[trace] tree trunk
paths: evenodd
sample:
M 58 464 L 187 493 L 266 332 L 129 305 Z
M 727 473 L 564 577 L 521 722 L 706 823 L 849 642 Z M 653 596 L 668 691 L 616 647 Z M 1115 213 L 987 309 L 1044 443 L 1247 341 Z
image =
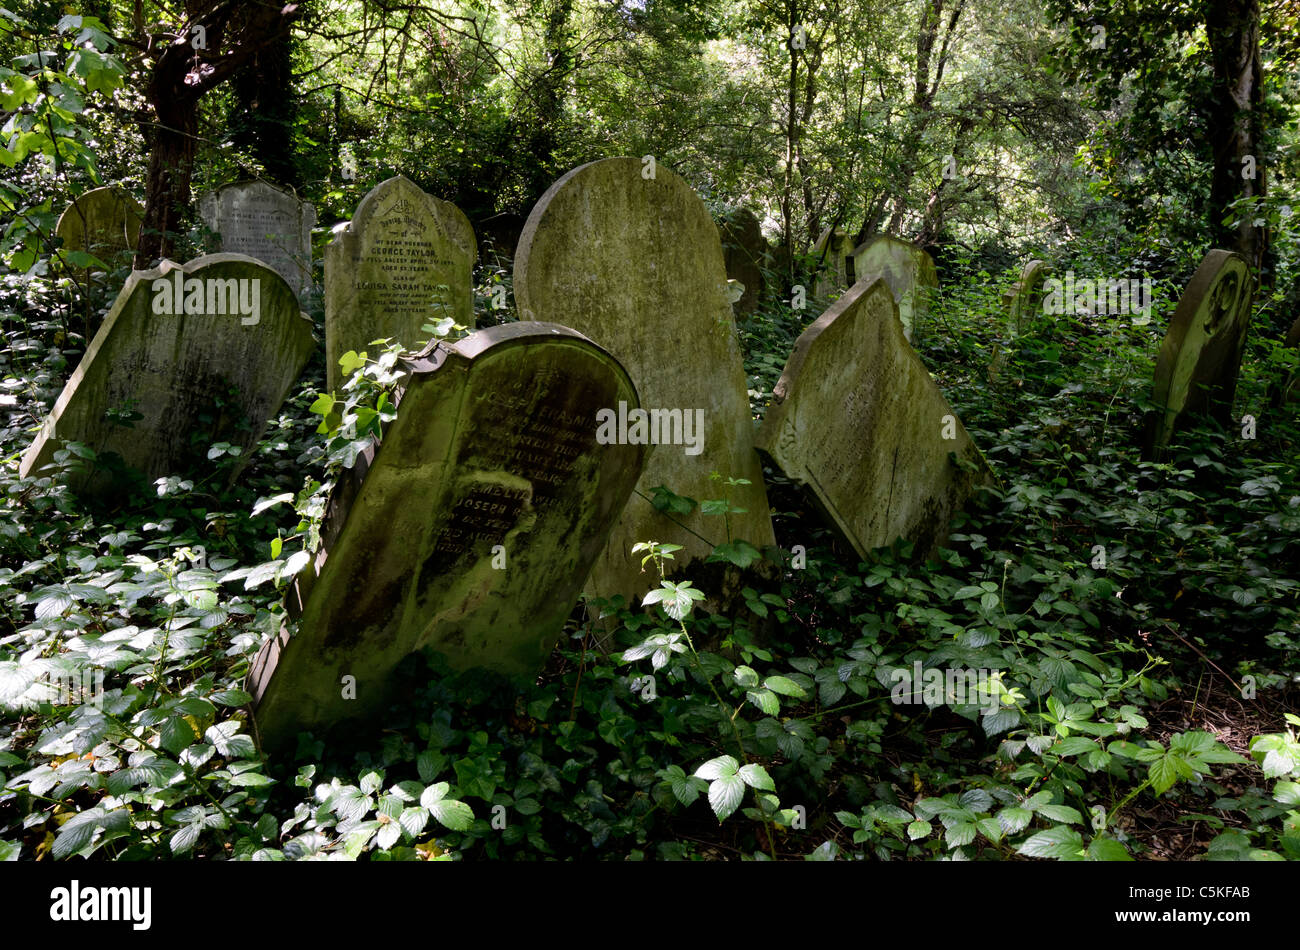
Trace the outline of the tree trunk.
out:
M 1214 0 L 1206 4 L 1206 23 L 1215 87 L 1208 139 L 1213 143 L 1213 175 L 1210 198 L 1211 226 L 1216 234 L 1216 245 L 1240 253 L 1257 268 L 1264 268 L 1268 242 L 1266 229 L 1254 227 L 1254 214 L 1246 214 L 1235 228 L 1222 223 L 1232 202 L 1243 197 L 1266 195 L 1266 175 L 1264 157 L 1260 154 L 1262 134 L 1259 107 L 1262 101 L 1262 68 L 1259 51 L 1260 10 L 1258 0 Z M 1249 177 L 1249 165 L 1254 164 L 1254 177 Z

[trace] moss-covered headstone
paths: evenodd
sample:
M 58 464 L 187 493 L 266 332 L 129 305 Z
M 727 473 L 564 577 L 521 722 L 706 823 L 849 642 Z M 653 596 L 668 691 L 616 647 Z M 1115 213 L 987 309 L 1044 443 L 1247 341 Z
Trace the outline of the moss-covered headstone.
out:
M 106 186 L 85 192 L 69 205 L 57 221 L 55 235 L 63 240 L 59 253 L 80 276 L 93 267 L 84 266 L 69 258 L 77 251 L 92 255 L 111 267 L 116 264 L 119 255 L 137 247 L 144 210 L 128 192 L 118 186 Z
M 801 335 L 777 385 L 758 436 L 758 447 L 792 480 L 805 487 L 859 555 L 902 538 L 915 543 L 917 553 L 928 553 L 945 539 L 951 517 L 979 484 L 991 482 L 992 473 L 914 350 L 904 338 L 892 292 L 882 278 L 872 277 L 859 281 Z
M 280 276 L 259 262 L 238 254 L 216 254 L 183 265 L 164 260 L 157 269 L 132 272 L 21 464 L 21 475 L 38 474 L 64 441 L 84 443 L 110 467 L 119 462 L 149 479 L 208 468 L 206 451 L 213 442 L 228 442 L 247 451 L 253 447 L 314 349 L 311 321 L 299 311 L 296 296 Z M 115 488 L 118 479 L 103 470 L 76 485 L 93 493 Z
M 1180 426 L 1190 419 L 1211 418 L 1226 426 L 1231 422 L 1232 406 L 1251 310 L 1254 283 L 1246 259 L 1227 250 L 1212 250 L 1206 254 L 1179 301 L 1157 359 L 1152 400 L 1157 407 L 1145 419 L 1144 458 L 1157 458 Z
M 649 440 L 657 445 L 606 550 L 593 569 L 589 591 L 596 596 L 636 598 L 659 584 L 653 570 L 642 572 L 642 555 L 631 552 L 636 542 L 655 541 L 682 545 L 669 567 L 677 571 L 710 554 L 714 545 L 727 542 L 727 523 L 718 515 L 663 513 L 650 502 L 657 486 L 699 501 L 721 499 L 729 490 L 710 473 L 750 482 L 731 490 L 731 503 L 746 512 L 729 516 L 731 536 L 761 548 L 775 543 L 760 465 L 753 446 L 753 426 L 718 231 L 701 199 L 685 181 L 668 169 L 636 158 L 613 158 L 585 165 L 565 175 L 544 194 L 528 218 L 515 259 L 514 290 L 522 319 L 558 321 L 574 327 L 611 352 L 627 368 L 649 416 L 642 420 L 621 411 L 616 422 L 617 438 Z M 710 590 L 725 599 L 727 591 Z
M 299 575 L 288 603 L 299 629 L 291 639 L 287 630 L 263 648 L 249 675 L 263 745 L 280 746 L 298 731 L 378 712 L 389 697 L 392 673 L 402 659 L 425 646 L 442 653 L 453 668 L 481 667 L 516 677 L 535 677 L 553 649 L 591 568 L 639 475 L 648 447 L 599 442 L 598 413 L 621 404 L 637 407 L 637 392 L 617 360 L 578 333 L 549 323 L 513 323 L 476 332 L 455 345 L 435 343 L 407 364 L 411 372 L 382 443 L 365 451 L 332 496 L 316 560 Z
M 328 386 L 337 391 L 343 382 L 339 359 L 349 351 L 363 352 L 371 341 L 382 338 L 397 340 L 409 350 L 421 350 L 433 335 L 421 328 L 450 317 L 463 326 L 473 326 L 472 270 L 476 254 L 474 231 L 465 215 L 454 205 L 429 195 L 403 176 L 392 177 L 375 187 L 362 199 L 350 223 L 328 245 L 325 255 L 326 350 Z
M 302 295 L 312 288 L 312 257 L 311 232 L 316 223 L 316 212 L 314 206 L 299 199 L 292 190 L 279 188 L 262 181 L 244 181 L 231 183 L 203 195 L 198 204 L 200 216 L 206 225 L 216 236 L 212 247 L 214 251 L 244 254 L 264 263 L 282 276 L 297 295 Z
M 1003 305 L 1009 319 L 1009 327 L 1012 332 L 1017 334 L 1023 331 L 1025 325 L 1042 305 L 1044 286 L 1044 282 L 1052 272 L 1052 266 L 1045 261 L 1035 259 L 1027 263 L 1022 270 L 1019 280 L 1003 294 Z
M 853 251 L 856 278 L 860 280 L 875 275 L 882 276 L 893 293 L 906 339 L 914 342 L 919 341 L 918 332 L 922 333 L 938 283 L 936 268 L 930 256 L 923 248 L 889 235 L 876 235 Z

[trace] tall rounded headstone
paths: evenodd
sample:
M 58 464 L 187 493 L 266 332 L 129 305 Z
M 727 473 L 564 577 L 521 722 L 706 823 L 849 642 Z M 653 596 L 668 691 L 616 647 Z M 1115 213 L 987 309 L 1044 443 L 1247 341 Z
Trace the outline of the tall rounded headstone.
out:
M 312 257 L 311 232 L 316 223 L 316 212 L 314 206 L 299 199 L 294 191 L 273 186 L 263 181 L 246 181 L 227 184 L 199 198 L 199 213 L 206 226 L 218 236 L 213 249 L 220 252 L 244 254 L 262 262 L 277 272 L 300 297 L 312 288 Z
M 474 231 L 467 218 L 454 204 L 435 198 L 404 177 L 398 175 L 377 185 L 362 199 L 350 223 L 327 246 L 325 256 L 326 349 L 328 386 L 336 392 L 344 382 L 338 359 L 349 351 L 362 352 L 372 340 L 386 338 L 398 341 L 408 350 L 420 350 L 433 335 L 421 328 L 449 316 L 462 326 L 473 325 L 472 270 L 476 255 Z
M 515 258 L 514 290 L 522 319 L 551 321 L 574 327 L 613 354 L 627 368 L 650 418 L 644 427 L 620 411 L 617 426 L 619 438 L 658 438 L 629 504 L 592 572 L 589 590 L 595 596 L 637 598 L 659 584 L 651 571 L 642 572 L 642 555 L 631 553 L 634 544 L 648 540 L 682 545 L 669 567 L 674 571 L 710 554 L 714 545 L 727 542 L 727 523 L 719 516 L 664 514 L 649 501 L 658 486 L 699 501 L 723 498 L 728 489 L 709 473 L 749 481 L 731 490 L 731 503 L 746 512 L 729 516 L 731 540 L 742 539 L 760 548 L 774 543 L 761 467 L 753 445 L 754 430 L 717 227 L 696 192 L 666 167 L 650 168 L 636 158 L 613 158 L 584 165 L 562 177 L 543 195 L 528 218 Z
M 478 331 L 454 345 L 435 343 L 406 364 L 410 374 L 398 399 L 396 419 L 341 478 L 331 498 L 319 552 L 296 581 L 287 604 L 299 627 L 267 643 L 252 664 L 249 681 L 263 745 L 282 745 L 297 731 L 378 712 L 392 695 L 392 672 L 405 656 L 426 647 L 441 653 L 456 670 L 477 667 L 528 680 L 536 676 L 553 648 L 641 470 L 647 447 L 602 443 L 596 418 L 601 409 L 621 403 L 637 407 L 637 394 L 626 372 L 607 352 L 571 329 L 543 323 L 515 323 Z M 351 696 L 340 686 L 350 676 Z
M 300 312 L 295 294 L 279 275 L 259 262 L 237 253 L 203 256 L 183 266 L 165 259 L 157 269 L 132 272 L 22 462 L 20 475 L 39 474 L 63 442 L 86 443 L 98 456 L 115 455 L 127 466 L 150 480 L 205 465 L 207 444 L 194 445 L 192 438 L 219 399 L 229 406 L 207 434 L 211 442 L 226 441 L 251 450 L 315 348 L 310 320 Z M 113 488 L 113 480 L 102 473 L 77 485 L 94 493 Z
M 924 249 L 890 235 L 877 235 L 867 241 L 853 252 L 858 281 L 873 275 L 881 275 L 893 293 L 906 338 L 913 343 L 918 341 L 929 313 L 933 296 L 938 286 L 937 272 L 931 257 Z
M 1206 254 L 1179 301 L 1163 341 L 1156 364 L 1152 400 L 1157 407 L 1145 419 L 1144 458 L 1157 458 L 1177 430 L 1188 419 L 1211 418 L 1226 426 L 1229 422 L 1251 311 L 1254 284 L 1247 261 L 1236 253 L 1215 249 Z

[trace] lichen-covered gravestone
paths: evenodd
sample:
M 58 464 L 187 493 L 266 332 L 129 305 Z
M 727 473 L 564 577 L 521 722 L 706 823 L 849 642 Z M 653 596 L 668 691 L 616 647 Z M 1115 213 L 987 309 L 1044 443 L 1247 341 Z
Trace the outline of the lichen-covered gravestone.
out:
M 1013 284 L 1003 295 L 1003 304 L 1009 319 L 1009 327 L 1013 333 L 1021 333 L 1026 323 L 1042 305 L 1044 280 L 1052 273 L 1051 265 L 1044 261 L 1035 259 L 1026 264 L 1017 283 Z
M 326 352 L 328 385 L 335 392 L 344 383 L 338 359 L 349 351 L 363 351 L 371 341 L 381 338 L 397 340 L 409 350 L 421 350 L 432 335 L 421 328 L 449 317 L 462 326 L 473 326 L 472 269 L 476 254 L 474 231 L 465 215 L 454 205 L 429 195 L 403 176 L 395 176 L 376 186 L 362 199 L 351 222 L 328 245 L 325 255 Z
M 832 232 L 828 226 L 821 234 L 813 246 L 812 253 L 815 262 L 820 262 L 821 266 L 814 283 L 814 296 L 822 300 L 833 293 L 844 291 L 856 282 L 856 266 L 852 240 L 848 234 L 839 230 Z
M 297 295 L 302 295 L 312 287 L 311 232 L 316 223 L 316 212 L 313 205 L 302 201 L 290 190 L 283 190 L 261 181 L 234 182 L 206 194 L 199 199 L 199 213 L 206 226 L 219 237 L 212 250 L 246 255 L 261 261 L 281 275 Z
M 64 441 L 81 442 L 100 456 L 117 455 L 125 465 L 150 479 L 208 466 L 205 453 L 212 442 L 226 441 L 247 451 L 255 445 L 269 418 L 276 412 L 314 348 L 311 321 L 299 311 L 296 296 L 278 274 L 251 258 L 233 253 L 204 256 L 184 266 L 164 260 L 156 270 L 133 271 L 22 462 L 20 475 L 38 474 Z M 116 479 L 101 471 L 91 481 L 81 480 L 76 485 L 93 493 L 113 489 Z M 216 422 L 203 433 L 209 439 L 196 444 L 191 438 L 204 429 L 199 416 L 213 412 L 219 400 L 227 403 Z
M 144 210 L 131 195 L 120 187 L 106 186 L 85 192 L 69 205 L 57 221 L 55 233 L 63 241 L 59 253 L 65 260 L 76 251 L 91 254 L 110 266 L 114 265 L 115 259 L 121 252 L 133 250 L 137 246 Z M 79 274 L 84 275 L 92 267 L 80 266 L 73 258 L 69 265 Z
M 728 278 L 739 282 L 743 287 L 742 296 L 734 303 L 734 310 L 738 318 L 744 319 L 754 312 L 758 305 L 764 288 L 763 268 L 766 263 L 767 246 L 758 220 L 748 209 L 740 208 L 723 221 L 720 227 L 720 234 L 723 245 L 726 274 Z
M 790 479 L 805 487 L 860 556 L 902 537 L 915 543 L 917 553 L 928 554 L 945 539 L 951 518 L 978 485 L 992 482 L 992 473 L 914 350 L 904 338 L 892 292 L 882 278 L 868 276 L 851 288 L 801 335 L 777 385 L 758 436 L 758 446 Z
M 728 490 L 709 473 L 750 482 L 731 490 L 731 502 L 746 513 L 730 515 L 731 536 L 760 548 L 774 543 L 760 464 L 755 452 L 747 386 L 730 306 L 719 233 L 701 199 L 682 178 L 662 166 L 652 170 L 636 158 L 614 158 L 587 164 L 565 175 L 544 194 L 528 218 L 514 262 L 514 289 L 522 320 L 550 320 L 574 327 L 610 351 L 628 369 L 650 418 L 641 421 L 619 413 L 618 438 L 650 440 L 657 444 L 630 502 L 592 574 L 588 592 L 601 597 L 639 597 L 659 583 L 652 569 L 642 573 L 641 555 L 631 553 L 636 542 L 655 541 L 683 545 L 668 566 L 676 572 L 728 540 L 723 518 L 699 513 L 669 516 L 655 509 L 649 499 L 659 485 L 698 501 L 721 499 Z M 709 590 L 724 602 L 728 591 Z
M 867 241 L 853 252 L 856 268 L 856 275 L 859 280 L 877 274 L 884 278 L 894 296 L 906 339 L 914 342 L 919 340 L 918 332 L 923 334 L 933 295 L 938 286 L 937 273 L 933 260 L 925 250 L 910 243 L 889 235 L 878 235 Z
M 322 548 L 297 580 L 288 605 L 299 624 L 295 637 L 285 631 L 261 650 L 249 674 L 262 744 L 276 747 L 306 729 L 377 712 L 390 694 L 391 674 L 402 659 L 425 646 L 444 654 L 452 668 L 482 667 L 517 677 L 534 677 L 553 649 L 591 568 L 641 471 L 647 447 L 598 442 L 598 413 L 621 404 L 639 405 L 631 379 L 614 358 L 575 331 L 547 323 L 515 323 L 479 331 L 456 344 L 435 343 L 407 364 L 411 371 L 381 445 L 368 448 L 336 488 L 322 532 Z
M 1228 426 L 1251 310 L 1254 283 L 1246 259 L 1226 250 L 1212 250 L 1206 254 L 1179 301 L 1157 359 L 1152 402 L 1160 408 L 1150 411 L 1145 421 L 1144 458 L 1157 458 L 1180 426 L 1189 419 L 1210 418 Z

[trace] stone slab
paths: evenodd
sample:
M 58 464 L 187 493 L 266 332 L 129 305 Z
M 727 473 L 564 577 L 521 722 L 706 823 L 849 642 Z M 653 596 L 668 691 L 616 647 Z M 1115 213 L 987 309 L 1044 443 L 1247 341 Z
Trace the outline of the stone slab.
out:
M 923 333 L 933 297 L 938 285 L 936 268 L 930 256 L 924 249 L 890 235 L 876 235 L 853 251 L 857 280 L 873 275 L 880 275 L 885 279 L 895 299 L 906 338 L 910 341 L 919 341 L 918 332 Z
M 1232 407 L 1251 311 L 1254 283 L 1247 260 L 1235 253 L 1215 249 L 1206 254 L 1179 301 L 1162 344 L 1155 368 L 1152 401 L 1158 408 L 1150 412 L 1145 421 L 1143 452 L 1145 458 L 1156 459 L 1169 443 L 1175 432 L 1186 422 L 1200 418 L 1211 418 L 1226 426 L 1231 423 Z
M 732 503 L 747 513 L 730 516 L 731 539 L 742 539 L 760 548 L 774 543 L 761 467 L 753 446 L 753 425 L 718 231 L 701 199 L 684 180 L 660 164 L 654 178 L 644 178 L 641 159 L 615 157 L 585 165 L 563 176 L 541 198 L 526 223 L 515 260 L 514 290 L 522 320 L 547 320 L 570 325 L 608 350 L 626 367 L 647 410 L 660 413 L 660 441 L 683 437 L 686 420 L 703 420 L 703 438 L 696 445 L 658 444 L 606 549 L 594 567 L 588 591 L 596 596 L 637 598 L 659 583 L 630 549 L 641 540 L 682 544 L 669 568 L 676 572 L 709 554 L 714 545 L 729 541 L 721 516 L 668 516 L 654 509 L 648 498 L 658 485 L 699 501 L 721 498 L 725 492 L 709 473 L 750 481 L 732 491 Z M 663 422 L 677 410 L 682 427 L 675 433 Z
M 464 214 L 454 205 L 431 196 L 405 177 L 395 176 L 376 186 L 362 199 L 350 223 L 334 239 L 324 253 L 327 379 L 330 390 L 338 391 L 343 381 L 338 359 L 349 350 L 361 352 L 375 339 L 395 339 L 412 351 L 422 350 L 432 335 L 421 328 L 449 316 L 462 326 L 473 326 L 472 270 L 477 253 L 473 228 Z
M 340 481 L 331 500 L 315 560 L 298 576 L 287 606 L 299 629 L 269 642 L 254 661 L 249 682 L 263 745 L 278 746 L 300 730 L 373 714 L 391 697 L 387 684 L 397 663 L 425 646 L 444 654 L 453 668 L 481 667 L 514 677 L 535 677 L 553 648 L 589 574 L 640 473 L 648 447 L 599 443 L 597 417 L 600 409 L 639 404 L 631 379 L 612 356 L 575 331 L 545 323 L 515 323 L 478 331 L 454 345 L 435 343 L 405 364 L 410 373 L 397 402 L 397 418 Z M 344 676 L 354 677 L 355 698 L 344 698 Z
M 262 181 L 233 182 L 201 196 L 198 204 L 200 216 L 207 227 L 217 235 L 212 251 L 243 254 L 263 262 L 281 275 L 300 298 L 312 288 L 312 256 L 311 233 L 316 223 L 316 212 L 314 206 L 299 199 L 293 191 L 279 188 Z
M 116 186 L 106 186 L 85 192 L 72 202 L 59 218 L 55 230 L 55 235 L 62 239 L 61 255 L 70 251 L 83 251 L 92 254 L 111 266 L 121 252 L 132 251 L 137 247 L 144 209 L 126 190 Z M 72 268 L 77 274 L 84 276 L 91 268 Z
M 250 450 L 314 350 L 311 321 L 299 311 L 295 295 L 279 275 L 254 259 L 233 253 L 203 256 L 183 266 L 165 259 L 157 269 L 132 272 L 21 464 L 21 475 L 38 474 L 65 440 L 85 443 L 99 455 L 113 454 L 151 480 L 206 463 L 206 446 L 191 445 L 191 436 L 201 427 L 200 415 L 212 412 L 217 397 L 228 397 L 228 412 L 213 428 L 211 441 L 226 441 Z M 77 486 L 94 492 L 111 489 L 113 480 L 101 475 Z M 173 306 L 177 279 L 184 281 L 183 314 Z M 229 291 L 243 295 L 236 304 Z
M 863 278 L 802 333 L 775 389 L 758 436 L 758 448 L 792 480 L 806 488 L 860 557 L 901 537 L 915 543 L 917 554 L 929 554 L 946 538 L 950 520 L 977 486 L 993 482 L 992 472 L 914 350 L 904 338 L 892 292 L 882 277 Z M 969 465 L 969 470 L 950 459 L 951 455 Z

